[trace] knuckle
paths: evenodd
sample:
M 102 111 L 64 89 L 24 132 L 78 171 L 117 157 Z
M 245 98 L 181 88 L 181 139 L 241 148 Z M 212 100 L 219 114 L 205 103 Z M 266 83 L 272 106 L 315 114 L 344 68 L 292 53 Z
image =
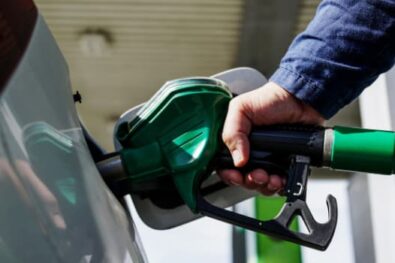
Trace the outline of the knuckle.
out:
M 238 97 L 234 98 L 229 102 L 229 109 L 236 110 L 238 110 L 240 107 L 240 98 Z
M 230 131 L 226 129 L 225 128 L 222 134 L 222 139 L 224 143 L 228 145 L 232 140 L 234 136 L 232 131 Z

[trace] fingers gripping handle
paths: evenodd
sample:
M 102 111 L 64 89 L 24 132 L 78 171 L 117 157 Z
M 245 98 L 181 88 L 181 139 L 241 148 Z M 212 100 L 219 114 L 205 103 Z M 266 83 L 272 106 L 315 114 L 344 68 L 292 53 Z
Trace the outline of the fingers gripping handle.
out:
M 289 157 L 292 155 L 301 155 L 309 157 L 311 165 L 319 167 L 323 165 L 324 140 L 325 128 L 317 126 L 295 125 L 279 125 L 275 126 L 254 127 L 249 136 L 250 148 L 250 155 L 248 163 L 240 170 L 246 172 L 258 168 L 265 169 L 272 174 L 286 175 L 289 164 Z M 219 154 L 216 163 L 216 168 L 221 169 L 234 169 L 233 161 L 228 149 L 224 146 Z

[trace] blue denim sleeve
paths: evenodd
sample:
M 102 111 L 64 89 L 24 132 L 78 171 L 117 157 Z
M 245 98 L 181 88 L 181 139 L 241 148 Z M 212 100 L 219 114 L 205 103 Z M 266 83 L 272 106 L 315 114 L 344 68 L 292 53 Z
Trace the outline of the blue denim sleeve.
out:
M 278 68 L 271 78 L 272 81 L 278 84 L 303 101 L 309 104 L 326 118 L 332 117 L 335 113 L 354 99 L 382 73 L 391 68 L 395 61 L 395 1 L 373 0 L 324 0 L 318 8 L 315 16 L 304 32 L 296 37 L 283 58 Z

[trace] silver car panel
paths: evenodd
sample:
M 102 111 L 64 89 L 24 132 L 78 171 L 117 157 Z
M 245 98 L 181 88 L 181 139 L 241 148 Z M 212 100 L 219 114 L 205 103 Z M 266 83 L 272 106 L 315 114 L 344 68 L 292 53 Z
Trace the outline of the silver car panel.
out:
M 106 186 L 97 170 L 86 145 L 72 97 L 67 65 L 43 19 L 39 15 L 29 45 L 21 61 L 2 94 L 0 100 L 0 245 L 0 262 L 142 262 L 146 261 L 138 236 L 131 219 Z

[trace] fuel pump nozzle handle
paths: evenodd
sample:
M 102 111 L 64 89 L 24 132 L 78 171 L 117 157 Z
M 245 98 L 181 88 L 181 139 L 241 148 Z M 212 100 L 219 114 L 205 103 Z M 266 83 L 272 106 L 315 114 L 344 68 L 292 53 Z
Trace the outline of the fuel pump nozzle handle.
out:
M 264 158 L 268 159 L 276 157 L 276 162 L 283 160 L 286 157 L 292 155 L 302 155 L 310 157 L 310 165 L 317 167 L 328 167 L 332 169 L 382 174 L 393 174 L 395 171 L 395 133 L 391 131 L 373 130 L 338 126 L 325 128 L 320 126 L 292 125 L 276 125 L 278 126 L 254 127 L 249 136 L 250 148 L 250 160 L 244 169 L 259 168 Z M 231 157 L 225 146 L 219 155 L 217 165 L 227 168 L 233 168 Z

